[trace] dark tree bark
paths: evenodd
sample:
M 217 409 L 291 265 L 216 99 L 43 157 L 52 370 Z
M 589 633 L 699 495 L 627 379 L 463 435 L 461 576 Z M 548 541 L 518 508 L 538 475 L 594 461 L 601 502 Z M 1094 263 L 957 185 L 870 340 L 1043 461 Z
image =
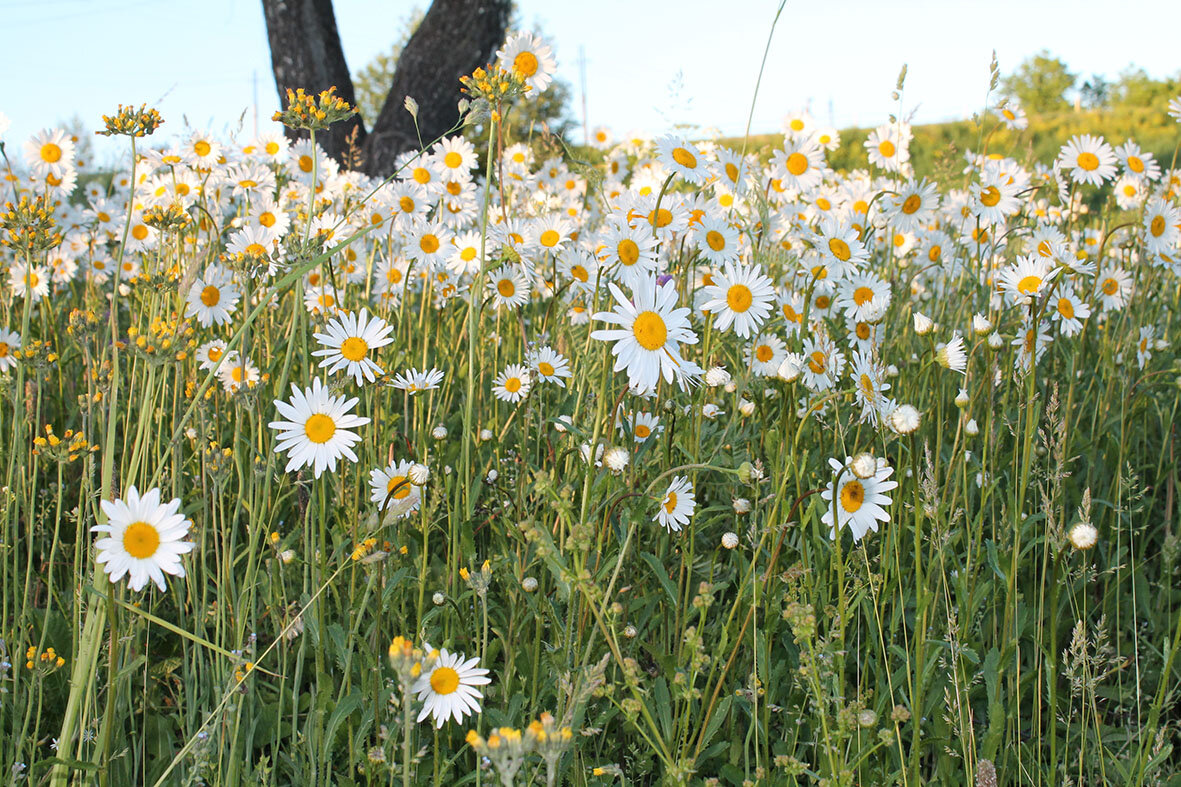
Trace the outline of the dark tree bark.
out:
M 302 88 L 308 93 L 317 93 L 335 86 L 340 97 L 351 104 L 355 104 L 354 89 L 337 30 L 332 0 L 262 0 L 268 35 L 273 71 L 281 107 L 286 107 L 286 90 Z M 360 116 L 356 115 L 348 121 L 335 124 L 325 132 L 317 132 L 317 141 L 336 161 L 344 163 L 349 148 L 348 139 L 355 133 L 355 143 L 358 147 L 365 142 L 365 128 Z M 285 133 L 293 140 L 308 137 L 308 131 L 287 129 Z
M 511 0 L 434 0 L 419 26 L 402 51 L 397 62 L 393 83 L 365 146 L 364 169 L 371 175 L 386 176 L 393 172 L 395 158 L 400 152 L 418 148 L 419 142 L 413 118 L 404 106 L 405 97 L 412 96 L 418 104 L 418 124 L 423 143 L 428 143 L 454 126 L 459 119 L 458 104 L 461 97 L 459 78 L 488 63 L 504 38 L 511 10 Z
M 385 177 L 394 171 L 394 162 L 399 153 L 419 147 L 413 118 L 403 104 L 408 95 L 419 103 L 418 122 L 423 142 L 431 141 L 453 127 L 459 119 L 460 77 L 489 62 L 504 38 L 511 10 L 511 0 L 435 0 L 399 56 L 392 86 L 369 134 L 359 116 L 317 134 L 317 140 L 333 158 L 344 164 L 350 134 L 362 152 L 362 167 L 368 174 Z M 331 0 L 262 0 L 276 84 L 282 104 L 288 88 L 317 92 L 336 85 L 338 96 L 355 105 L 354 89 L 341 46 Z M 286 130 L 293 139 L 308 135 Z

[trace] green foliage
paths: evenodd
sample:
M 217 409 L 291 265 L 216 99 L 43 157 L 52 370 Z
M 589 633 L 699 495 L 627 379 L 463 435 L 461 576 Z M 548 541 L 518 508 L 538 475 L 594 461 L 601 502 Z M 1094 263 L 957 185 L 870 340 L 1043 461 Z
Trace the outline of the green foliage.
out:
M 1021 63 L 1015 72 L 1002 79 L 1001 84 L 1004 94 L 1018 100 L 1027 112 L 1050 112 L 1064 109 L 1068 104 L 1065 94 L 1076 84 L 1077 76 L 1070 71 L 1064 61 L 1051 55 L 1047 50 L 1043 50 Z

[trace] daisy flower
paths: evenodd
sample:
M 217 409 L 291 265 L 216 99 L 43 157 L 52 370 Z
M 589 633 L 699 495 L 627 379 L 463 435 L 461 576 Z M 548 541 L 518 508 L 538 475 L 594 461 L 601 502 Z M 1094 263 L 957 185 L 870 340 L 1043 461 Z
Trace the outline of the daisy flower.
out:
M 444 373 L 436 368 L 421 372 L 414 368 L 410 368 L 395 376 L 392 387 L 406 392 L 411 395 L 437 389 L 444 378 Z
M 1062 147 L 1057 161 L 1062 170 L 1066 170 L 1074 182 L 1099 186 L 1115 177 L 1117 157 L 1113 149 L 1103 138 L 1090 135 L 1075 135 Z
M 189 289 L 187 300 L 186 316 L 195 317 L 202 328 L 228 323 L 241 295 L 233 282 L 233 274 L 215 265 L 210 265 L 204 274 L 196 279 Z
M 675 476 L 667 490 L 653 519 L 670 532 L 679 531 L 687 524 L 692 516 L 696 506 L 694 489 L 692 483 L 684 476 Z
M 1051 341 L 1051 337 L 1044 329 L 1045 322 L 1040 323 L 1035 331 L 1027 317 L 1022 327 L 1010 344 L 1018 349 L 1018 354 L 1016 360 L 1016 367 L 1023 372 L 1029 371 L 1045 353 Z
M 1020 209 L 1020 203 L 1016 196 L 1019 190 L 1013 180 L 995 167 L 986 167 L 981 173 L 980 180 L 969 185 L 969 210 L 980 219 L 981 223 L 987 225 L 1003 223 L 1006 217 L 1017 213 Z
M 479 658 L 466 659 L 463 654 L 450 653 L 445 647 L 437 652 L 431 650 L 429 645 L 424 645 L 429 655 L 422 665 L 421 675 L 411 689 L 424 704 L 417 718 L 420 722 L 431 716 L 437 729 L 442 727 L 449 717 L 458 723 L 471 714 L 481 712 L 480 700 L 484 697 L 476 687 L 490 683 L 487 669 L 478 668 Z
M 129 576 L 129 588 L 139 592 L 150 578 L 162 592 L 166 589 L 164 573 L 182 578 L 185 574 L 180 556 L 194 549 L 193 542 L 185 540 L 192 523 L 179 513 L 181 502 L 178 498 L 162 505 L 160 489 L 152 489 L 142 496 L 133 485 L 126 490 L 125 498 L 99 502 L 108 522 L 92 527 L 92 532 L 107 533 L 95 543 L 98 553 L 96 558 L 111 582 L 117 582 L 125 576 Z
M 1052 318 L 1059 323 L 1061 332 L 1064 336 L 1071 337 L 1078 334 L 1083 328 L 1082 321 L 1088 318 L 1091 313 L 1090 306 L 1079 298 L 1073 291 L 1068 288 L 1059 294 L 1054 304 Z
M 1011 130 L 1023 130 L 1028 127 L 1028 119 L 1023 109 L 1016 103 L 1009 100 L 1006 104 L 995 109 L 996 114 L 1001 121 L 1002 125 Z
M 571 378 L 569 360 L 549 346 L 543 346 L 530 352 L 527 357 L 527 363 L 529 367 L 537 376 L 540 381 L 554 383 L 561 387 L 565 388 L 564 378 Z
M 15 367 L 18 362 L 17 352 L 20 348 L 21 344 L 21 338 L 19 333 L 14 332 L 4 329 L 0 329 L 0 372 L 5 372 Z
M 1103 311 L 1122 309 L 1132 292 L 1132 278 L 1130 274 L 1121 268 L 1117 267 L 1102 272 L 1096 277 L 1095 288 L 1095 295 L 1099 298 Z
M 831 268 L 832 278 L 842 278 L 868 259 L 868 252 L 858 237 L 859 233 L 856 228 L 833 217 L 824 217 L 817 232 L 812 233 L 811 242 L 824 264 Z
M 660 162 L 670 174 L 678 175 L 690 184 L 702 184 L 708 179 L 710 172 L 703 154 L 690 141 L 678 136 L 668 135 L 656 140 Z
M 779 179 L 783 187 L 801 192 L 808 192 L 819 185 L 824 175 L 824 155 L 812 137 L 798 136 L 786 140 L 782 150 L 776 150 L 770 162 L 774 176 Z
M 235 393 L 244 385 L 248 388 L 254 387 L 260 379 L 260 370 L 248 359 L 241 359 L 236 351 L 231 358 L 227 358 L 218 368 L 217 375 L 227 393 Z
M 1144 237 L 1147 249 L 1153 254 L 1168 253 L 1177 246 L 1181 236 L 1181 209 L 1156 196 L 1147 202 L 1143 216 Z
M 1156 162 L 1152 153 L 1142 151 L 1139 145 L 1132 140 L 1128 140 L 1122 145 L 1115 148 L 1115 152 L 1126 174 L 1136 178 L 1154 182 L 1160 177 L 1161 173 L 1160 165 Z
M 36 303 L 49 294 L 50 273 L 42 266 L 23 263 L 14 263 L 9 270 L 9 285 L 15 297 L 28 298 L 31 303 Z
M 884 493 L 897 487 L 897 482 L 888 480 L 894 470 L 882 459 L 876 459 L 873 471 L 863 478 L 851 467 L 854 457 L 846 457 L 844 464 L 834 458 L 829 460 L 830 465 L 836 473 L 820 497 L 829 503 L 821 521 L 830 527 L 830 539 L 836 540 L 838 529 L 848 526 L 853 535 L 854 541 L 858 541 L 870 531 L 878 532 L 879 522 L 889 522 L 887 509 L 892 501 Z
M 655 278 L 646 276 L 633 291 L 634 303 L 612 282 L 607 285 L 617 303 L 612 312 L 596 312 L 593 319 L 613 324 L 620 327 L 593 331 L 590 338 L 615 342 L 611 353 L 616 356 L 614 371 L 627 370 L 630 384 L 643 389 L 654 389 L 662 375 L 667 382 L 675 382 L 683 389 L 703 372 L 696 364 L 683 358 L 680 352 L 680 344 L 695 344 L 698 340 L 689 325 L 687 308 L 675 308 L 677 293 L 672 280 L 657 286 Z
M 392 342 L 390 335 L 394 329 L 377 316 L 370 318 L 366 310 L 362 309 L 359 315 L 346 311 L 341 313 L 327 323 L 325 333 L 317 333 L 313 336 L 324 349 L 314 351 L 311 355 L 325 359 L 319 363 L 320 368 L 328 367 L 328 374 L 333 374 L 343 369 L 346 375 L 353 377 L 357 385 L 362 385 L 365 379 L 372 383 L 384 371 L 369 357 L 373 351 Z
M 877 127 L 863 144 L 867 151 L 870 165 L 882 168 L 890 172 L 900 172 L 903 166 L 909 159 L 908 147 L 911 135 L 909 128 L 906 124 L 897 125 L 892 124 Z
M 618 264 L 615 274 L 628 287 L 633 288 L 647 276 L 657 271 L 657 242 L 650 225 L 641 223 L 634 227 L 622 222 L 612 222 L 608 226 L 601 240 L 599 259 L 607 266 Z
M 375 469 L 370 472 L 371 502 L 376 504 L 381 512 L 399 518 L 406 518 L 419 509 L 421 498 L 421 487 L 413 483 L 411 476 L 411 469 L 415 464 L 405 459 L 398 462 L 392 462 L 384 469 Z
M 652 436 L 658 435 L 663 431 L 663 427 L 660 423 L 659 417 L 646 412 L 638 412 L 626 419 L 635 443 L 642 443 Z
M 885 401 L 884 394 L 891 386 L 885 382 L 885 369 L 881 362 L 874 359 L 872 352 L 853 351 L 851 367 L 851 375 L 855 384 L 856 399 L 862 405 L 861 420 L 876 425 Z
M 67 132 L 61 129 L 46 129 L 37 133 L 25 143 L 24 150 L 26 159 L 36 175 L 41 178 L 51 175 L 57 178 L 64 178 L 66 174 L 74 169 L 75 143 Z
M 199 365 L 199 369 L 205 370 L 214 369 L 224 360 L 228 360 L 226 351 L 227 344 L 224 340 L 213 340 L 198 347 L 195 353 L 195 358 Z M 236 350 L 232 354 L 237 355 Z
M 509 38 L 503 48 L 496 53 L 500 66 L 506 70 L 511 71 L 521 78 L 530 89 L 530 94 L 534 97 L 548 87 L 556 70 L 556 63 L 551 48 L 530 32 L 522 31 Z
M 853 275 L 840 281 L 837 288 L 836 307 L 841 309 L 856 321 L 877 322 L 885 315 L 891 300 L 890 284 L 873 273 L 863 273 Z
M 530 284 L 527 276 L 520 266 L 512 264 L 502 266 L 490 276 L 487 286 L 494 303 L 498 306 L 502 306 L 511 310 L 519 307 L 527 302 L 530 294 Z
M 452 246 L 452 232 L 436 220 L 432 222 L 419 222 L 408 234 L 405 249 L 405 255 L 408 259 L 417 261 L 426 266 L 444 268 Z
M 927 182 L 925 177 L 917 183 L 911 180 L 901 187 L 896 195 L 886 195 L 886 214 L 894 228 L 902 232 L 916 232 L 930 224 L 939 207 L 940 201 L 936 184 Z
M 1139 328 L 1139 335 L 1137 345 L 1137 360 L 1139 369 L 1143 369 L 1152 356 L 1151 352 L 1155 330 L 1153 326 L 1147 326 Z
M 702 306 L 703 310 L 717 315 L 715 326 L 723 332 L 732 326 L 738 337 L 747 338 L 760 327 L 770 313 L 771 304 L 776 295 L 773 283 L 756 265 L 748 266 L 726 263 L 723 272 L 714 275 L 715 284 L 708 287 L 706 291 L 709 298 Z
M 528 395 L 532 385 L 531 375 L 525 366 L 517 364 L 510 364 L 493 381 L 493 393 L 499 400 L 517 404 Z
M 315 478 L 319 478 L 325 469 L 335 471 L 338 458 L 343 456 L 356 463 L 357 458 L 351 447 L 362 439 L 349 429 L 370 423 L 370 419 L 350 413 L 359 400 L 332 396 L 329 388 L 325 387 L 319 378 L 314 378 L 311 388 L 301 389 L 293 383 L 290 403 L 275 399 L 276 409 L 286 420 L 272 422 L 267 425 L 279 433 L 275 453 L 287 452 L 290 458 L 284 471 L 288 472 L 306 466 L 313 466 Z
M 805 384 L 811 391 L 822 392 L 832 388 L 844 368 L 845 356 L 826 336 L 804 338 L 803 353 L 806 362 L 802 370 Z
M 737 261 L 740 253 L 738 231 L 727 222 L 717 217 L 705 216 L 697 226 L 694 235 L 697 247 L 704 257 L 714 266 Z
M 765 377 L 774 376 L 787 355 L 786 347 L 782 339 L 773 334 L 761 333 L 754 338 L 751 343 L 745 350 L 744 356 L 747 365 L 754 374 Z
M 1010 298 L 1011 302 L 1022 303 L 1028 298 L 1038 297 L 1059 269 L 1051 267 L 1051 262 L 1037 255 L 1020 256 L 1016 263 L 1001 270 L 999 274 L 998 288 Z

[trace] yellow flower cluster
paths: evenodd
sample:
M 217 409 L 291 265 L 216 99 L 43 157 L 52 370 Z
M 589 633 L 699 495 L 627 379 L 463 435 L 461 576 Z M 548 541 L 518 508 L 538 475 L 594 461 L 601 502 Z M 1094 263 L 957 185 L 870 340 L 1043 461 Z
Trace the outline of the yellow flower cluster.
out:
M 358 543 L 355 547 L 351 555 L 352 560 L 359 561 L 366 557 L 373 550 L 377 543 L 377 539 L 370 537 Z
M 510 100 L 527 92 L 528 87 L 517 73 L 503 69 L 500 65 L 490 64 L 484 67 L 478 67 L 471 75 L 460 77 L 463 92 L 475 99 L 483 99 L 493 103 Z
M 153 206 L 144 210 L 142 214 L 142 222 L 161 231 L 175 230 L 180 231 L 192 224 L 192 219 L 180 202 L 174 202 L 164 206 Z
M 151 135 L 164 121 L 156 109 L 146 109 L 146 104 L 142 104 L 138 109 L 120 104 L 114 116 L 102 115 L 103 120 L 106 127 L 106 131 L 95 131 L 96 134 L 105 136 L 120 135 L 135 137 L 141 137 Z
M 63 236 L 56 228 L 56 221 L 53 216 L 55 205 L 46 194 L 29 200 L 27 196 L 22 195 L 18 203 L 6 202 L 4 211 L 0 213 L 0 244 L 32 252 L 41 251 L 55 247 L 61 244 Z
M 163 362 L 173 360 L 182 361 L 187 357 L 188 351 L 196 347 L 194 331 L 189 322 L 180 320 L 175 313 L 168 319 L 157 317 L 152 320 L 146 332 L 141 332 L 135 325 L 128 328 L 129 343 L 132 349 L 150 361 Z
M 26 668 L 32 670 L 39 666 L 43 668 L 47 671 L 51 671 L 62 668 L 65 663 L 65 659 L 56 653 L 54 647 L 48 647 L 43 651 L 39 651 L 37 647 L 30 645 L 26 651 Z
M 347 119 L 356 113 L 357 109 L 335 94 L 336 87 L 334 86 L 316 95 L 306 93 L 302 87 L 296 90 L 287 89 L 287 108 L 274 114 L 273 119 L 291 128 L 311 130 L 325 129 L 333 123 Z
M 56 461 L 69 463 L 74 461 L 84 454 L 98 451 L 100 447 L 96 444 L 90 444 L 82 433 L 68 428 L 62 437 L 55 435 L 52 425 L 46 424 L 44 428 L 45 436 L 34 437 L 34 444 L 33 455 L 41 456 L 45 455 Z

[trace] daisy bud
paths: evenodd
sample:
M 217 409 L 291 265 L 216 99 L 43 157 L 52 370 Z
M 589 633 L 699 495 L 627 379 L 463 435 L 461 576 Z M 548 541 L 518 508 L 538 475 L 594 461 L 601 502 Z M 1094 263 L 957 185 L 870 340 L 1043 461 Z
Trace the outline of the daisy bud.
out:
M 1078 550 L 1083 551 L 1091 549 L 1097 542 L 1098 533 L 1096 528 L 1088 522 L 1080 522 L 1072 527 L 1068 535 L 1069 539 L 1074 547 Z
M 737 534 L 730 532 L 726 532 L 722 537 L 721 543 L 723 547 L 729 550 L 735 549 L 738 545 L 739 541 Z
M 979 428 L 975 419 L 969 419 L 966 423 L 964 429 L 966 434 L 970 437 L 975 437 L 979 432 Z
M 960 388 L 958 393 L 954 401 L 957 407 L 964 408 L 970 403 L 970 398 L 965 388 Z
M 886 374 L 888 378 L 896 378 L 899 374 L 899 370 L 897 366 L 892 364 L 887 365 Z
M 638 635 L 638 631 L 635 626 L 630 624 L 625 627 L 623 632 L 625 637 L 630 639 L 634 638 Z
M 621 472 L 627 467 L 629 460 L 629 455 L 625 448 L 617 447 L 612 447 L 605 452 L 603 457 L 604 461 L 610 470 L 617 473 Z
M 441 592 L 435 592 L 432 596 L 432 603 L 436 606 L 441 606 L 445 603 L 446 599 L 445 595 Z
M 726 383 L 723 388 L 727 393 L 734 393 L 736 390 L 736 384 L 732 381 Z
M 409 478 L 412 483 L 419 486 L 425 485 L 429 478 L 430 474 L 429 468 L 423 464 L 415 463 L 409 469 Z
M 538 582 L 536 578 L 530 576 L 523 579 L 521 584 L 524 591 L 530 593 L 534 592 L 538 586 Z
M 731 377 L 727 370 L 719 366 L 714 366 L 707 370 L 705 377 L 705 382 L 708 387 L 717 387 L 726 385 L 730 381 Z
M 973 329 L 976 334 L 980 336 L 986 335 L 992 331 L 992 323 L 985 317 L 981 314 L 976 314 L 973 318 Z
M 499 474 L 496 469 L 490 469 L 487 474 L 486 479 L 486 483 L 493 484 L 498 480 Z
M 1004 341 L 999 333 L 994 332 L 988 335 L 987 343 L 989 348 L 995 351 L 1001 349 L 1004 345 Z
M 895 408 L 888 417 L 888 424 L 897 434 L 904 435 L 910 434 L 917 430 L 921 422 L 921 415 L 916 408 L 908 404 L 902 404 Z
M 432 431 L 432 437 L 437 440 L 441 440 L 446 439 L 448 433 L 447 428 L 441 425 L 435 427 Z
M 755 405 L 754 403 L 744 398 L 740 400 L 738 408 L 740 413 L 744 416 L 748 417 L 754 414 L 755 410 Z
M 280 560 L 285 564 L 288 564 L 292 562 L 295 556 L 295 554 L 293 550 L 288 549 L 281 552 L 279 556 Z
M 932 320 L 916 310 L 913 314 L 914 328 L 916 334 L 923 336 L 928 334 L 934 329 L 934 324 Z
M 493 432 L 489 429 L 482 429 L 479 434 L 479 441 L 484 442 L 491 440 L 493 437 Z
M 418 104 L 414 98 L 408 95 L 404 99 L 404 107 L 416 120 L 418 113 Z
M 802 370 L 800 363 L 793 358 L 789 357 L 782 362 L 777 372 L 777 376 L 785 382 L 790 383 L 794 382 L 800 377 Z
M 877 472 L 877 461 L 874 456 L 868 453 L 861 453 L 854 457 L 850 464 L 850 468 L 856 477 L 863 479 L 871 478 Z
M 732 503 L 733 509 L 737 515 L 742 515 L 748 513 L 751 509 L 751 504 L 749 500 L 745 498 L 735 498 Z

